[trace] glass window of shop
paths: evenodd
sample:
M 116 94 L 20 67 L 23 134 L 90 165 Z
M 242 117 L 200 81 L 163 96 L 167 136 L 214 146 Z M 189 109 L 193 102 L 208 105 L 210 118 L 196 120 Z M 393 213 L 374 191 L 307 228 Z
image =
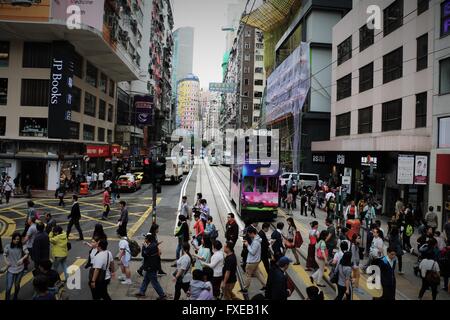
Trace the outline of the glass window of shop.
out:
M 72 93 L 73 97 L 72 102 L 72 111 L 80 112 L 81 106 L 81 98 L 82 90 L 77 87 L 73 86 L 72 89 Z
M 49 103 L 49 97 L 50 81 L 42 79 L 22 79 L 21 92 L 21 106 L 30 106 L 47 107 Z
M 109 104 L 108 105 L 108 122 L 113 122 L 113 107 L 114 109 L 113 105 Z
M 339 44 L 337 48 L 338 54 L 338 65 L 339 65 L 352 58 L 352 36 L 351 36 L 345 40 L 340 44 Z
M 103 128 L 98 128 L 98 132 L 97 137 L 99 142 L 104 142 L 105 138 L 105 129 Z
M 113 134 L 112 130 L 107 130 L 107 141 L 108 143 L 112 143 L 113 141 Z
M 94 117 L 96 116 L 96 97 L 87 92 L 85 92 L 85 97 L 84 114 Z
M 107 93 L 107 76 L 105 74 L 101 73 L 100 74 L 100 86 L 99 86 L 101 91 L 105 93 Z
M 29 42 L 25 42 L 23 49 L 23 68 L 50 68 L 50 64 L 52 59 L 52 47 L 51 43 Z
M 416 128 L 426 127 L 427 113 L 427 92 L 422 92 L 424 93 L 417 94 L 416 97 Z
M 10 44 L 8 41 L 0 41 L 0 67 L 7 67 L 9 66 Z
M 97 87 L 98 75 L 98 69 L 92 64 L 88 61 L 86 67 L 86 82 L 94 87 Z
M 99 113 L 98 118 L 102 120 L 105 120 L 106 116 L 106 103 L 105 101 L 100 99 L 99 102 Z
M 373 106 L 361 109 L 358 110 L 358 134 L 371 133 L 372 133 L 372 124 Z
M 397 130 L 401 130 L 402 110 L 402 99 L 392 101 L 388 102 L 382 104 L 382 132 Z
M 350 135 L 351 118 L 351 114 L 352 113 L 349 112 L 342 114 L 336 116 L 336 136 L 341 136 Z
M 403 0 L 395 0 L 390 6 L 385 9 L 384 10 L 383 19 L 384 17 L 384 22 L 383 26 L 384 36 L 386 36 L 394 31 L 403 25 Z
M 7 104 L 8 88 L 8 79 L 6 78 L 0 78 L 0 105 L 5 105 Z
M 80 124 L 76 122 L 71 121 L 69 126 L 70 134 L 70 139 L 79 140 L 80 130 Z
M 20 136 L 33 137 L 47 137 L 47 118 L 20 118 L 20 122 L 19 133 Z

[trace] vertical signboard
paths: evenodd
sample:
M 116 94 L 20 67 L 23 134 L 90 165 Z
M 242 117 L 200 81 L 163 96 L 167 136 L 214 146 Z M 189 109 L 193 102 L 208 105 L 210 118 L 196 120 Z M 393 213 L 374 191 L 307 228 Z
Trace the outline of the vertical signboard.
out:
M 397 183 L 398 184 L 413 184 L 414 182 L 414 171 L 415 159 L 413 155 L 400 155 L 399 154 L 398 159 Z
M 51 64 L 50 87 L 48 115 L 48 138 L 66 139 L 70 138 L 71 110 L 73 97 L 72 91 L 74 68 L 73 57 L 74 59 L 74 47 L 69 43 L 65 41 L 55 41 L 53 44 L 53 52 Z
M 149 126 L 153 125 L 153 96 L 148 96 L 150 95 L 142 96 L 138 95 L 134 97 L 134 106 L 136 114 L 136 123 L 139 125 L 144 125 Z
M 425 185 L 427 184 L 428 174 L 428 158 L 427 156 L 417 155 L 415 158 L 415 169 L 414 180 L 414 184 L 419 185 Z

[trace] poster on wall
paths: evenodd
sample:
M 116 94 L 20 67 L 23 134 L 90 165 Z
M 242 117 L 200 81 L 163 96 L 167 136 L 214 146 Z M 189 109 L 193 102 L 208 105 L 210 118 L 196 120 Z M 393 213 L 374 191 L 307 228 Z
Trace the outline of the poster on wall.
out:
M 51 10 L 51 19 L 56 20 L 66 23 L 70 17 L 72 17 L 75 13 L 79 12 L 80 14 L 81 25 L 89 26 L 96 29 L 102 33 L 103 27 L 104 5 L 104 0 L 87 0 L 83 1 L 75 0 L 53 0 Z
M 397 184 L 413 184 L 414 180 L 414 173 L 415 157 L 412 155 L 400 155 L 398 156 L 397 177 Z
M 417 155 L 415 158 L 415 169 L 414 180 L 414 184 L 419 185 L 425 185 L 427 184 L 428 172 L 428 158 L 427 156 Z

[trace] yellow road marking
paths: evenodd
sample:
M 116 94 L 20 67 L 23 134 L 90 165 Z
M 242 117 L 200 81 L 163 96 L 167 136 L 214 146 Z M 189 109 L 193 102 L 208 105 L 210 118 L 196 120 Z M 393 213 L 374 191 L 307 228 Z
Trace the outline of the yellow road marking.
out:
M 0 235 L 2 237 L 11 237 L 14 232 L 16 228 L 16 222 L 11 219 L 4 216 L 0 216 L 0 220 L 3 220 L 4 222 L 7 226 L 5 231 L 1 234 Z
M 22 277 L 20 285 L 21 289 L 23 287 L 33 279 L 33 275 L 31 271 L 30 271 Z M 74 265 L 80 267 L 88 260 L 86 259 L 78 259 L 71 265 Z M 0 293 L 0 300 L 5 300 L 6 291 L 2 291 L 4 292 Z M 14 286 L 13 286 L 11 291 L 11 295 L 13 295 L 15 290 Z M 65 274 L 61 272 L 60 277 L 61 277 Z
M 132 238 L 137 231 L 149 216 L 152 210 L 152 206 L 150 206 L 143 214 L 140 218 L 132 227 L 129 231 L 128 233 L 128 237 L 131 238 Z M 157 198 L 156 203 L 159 204 L 161 200 L 161 198 Z

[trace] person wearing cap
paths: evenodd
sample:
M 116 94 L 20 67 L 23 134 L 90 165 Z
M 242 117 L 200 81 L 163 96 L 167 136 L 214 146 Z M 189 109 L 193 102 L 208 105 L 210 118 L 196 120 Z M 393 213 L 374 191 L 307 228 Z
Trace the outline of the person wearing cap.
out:
M 265 294 L 267 299 L 272 300 L 286 300 L 290 296 L 292 292 L 288 288 L 288 279 L 286 273 L 290 263 L 292 262 L 288 257 L 282 256 L 275 265 L 274 265 L 269 274 L 268 277 Z
M 265 280 L 259 272 L 258 267 L 261 261 L 261 245 L 262 239 L 257 233 L 256 227 L 250 226 L 247 229 L 247 235 L 251 240 L 251 244 L 246 240 L 244 240 L 244 246 L 246 246 L 248 250 L 248 256 L 247 254 L 245 273 L 246 271 L 246 278 L 243 289 L 240 291 L 243 293 L 247 293 L 251 283 L 251 279 L 255 273 L 259 280 L 263 283 L 265 283 Z

